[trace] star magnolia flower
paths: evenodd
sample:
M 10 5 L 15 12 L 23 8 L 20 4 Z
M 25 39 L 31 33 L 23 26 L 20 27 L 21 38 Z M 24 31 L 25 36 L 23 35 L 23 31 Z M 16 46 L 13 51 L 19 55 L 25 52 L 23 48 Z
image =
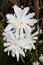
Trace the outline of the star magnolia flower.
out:
M 17 39 L 19 37 L 19 33 L 20 33 L 20 37 L 22 37 L 23 38 L 24 37 L 23 29 L 24 29 L 25 33 L 27 29 L 29 30 L 29 34 L 31 32 L 31 27 L 29 25 L 34 25 L 37 21 L 36 19 L 33 19 L 33 17 L 35 15 L 35 13 L 30 13 L 30 14 L 26 15 L 29 10 L 29 7 L 26 7 L 26 8 L 22 9 L 18 7 L 17 5 L 14 5 L 13 9 L 14 8 L 14 12 L 16 13 L 13 15 L 11 14 L 7 14 L 6 17 L 8 21 L 6 22 L 12 24 L 13 28 L 16 28 L 16 32 L 15 33 L 16 36 L 17 36 Z M 15 16 L 15 15 L 17 15 Z M 20 31 L 20 32 L 19 32 Z
M 38 31 L 33 34 L 28 34 L 28 32 L 25 36 L 25 40 L 23 39 L 25 44 L 27 44 L 23 47 L 26 49 L 27 49 L 31 50 L 32 48 L 35 49 L 35 47 L 34 43 L 36 43 L 36 40 L 39 38 L 36 36 L 38 33 Z
M 22 48 L 21 49 L 22 44 L 19 44 L 22 42 L 17 39 L 15 38 L 9 42 L 4 43 L 4 47 L 8 47 L 4 49 L 4 52 L 7 52 L 8 50 L 8 56 L 11 50 L 11 54 L 14 58 L 16 54 L 17 60 L 18 62 L 19 60 L 19 54 L 20 54 L 25 57 L 25 54 Z
M 36 62 L 34 62 L 33 65 L 39 65 L 38 61 Z
M 39 59 L 43 64 L 43 55 L 41 53 L 41 57 L 40 55 Z
M 3 39 L 3 40 L 10 41 L 13 39 L 14 39 L 15 35 L 14 35 L 13 31 L 10 30 L 10 31 L 6 29 L 5 29 L 3 33 L 4 38 Z

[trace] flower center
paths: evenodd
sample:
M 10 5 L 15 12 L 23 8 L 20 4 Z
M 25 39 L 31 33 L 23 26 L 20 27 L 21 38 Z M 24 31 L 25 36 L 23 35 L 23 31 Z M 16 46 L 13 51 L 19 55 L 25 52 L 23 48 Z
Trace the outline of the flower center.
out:
M 19 26 L 22 26 L 24 24 L 22 23 L 24 22 L 20 21 L 18 22 Z
M 13 42 L 15 43 L 12 45 L 17 46 L 18 45 L 17 42 Z

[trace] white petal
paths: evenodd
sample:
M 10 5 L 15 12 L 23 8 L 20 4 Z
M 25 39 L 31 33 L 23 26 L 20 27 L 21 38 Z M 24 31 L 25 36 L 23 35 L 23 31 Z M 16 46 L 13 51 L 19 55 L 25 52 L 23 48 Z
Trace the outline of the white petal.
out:
M 32 44 L 32 48 L 35 49 L 36 49 L 34 44 L 33 46 Z
M 37 21 L 36 19 L 29 19 L 28 21 L 27 19 L 27 24 L 32 25 L 33 25 L 38 22 Z
M 32 38 L 35 39 L 37 40 L 39 38 L 37 36 Z
M 36 32 L 31 35 L 34 36 L 38 34 L 38 31 L 36 31 Z
M 21 28 L 20 33 L 20 37 L 23 38 L 24 37 L 23 28 Z
M 19 53 L 25 57 L 25 54 L 22 49 L 19 49 Z
M 17 17 L 20 18 L 22 14 L 22 9 L 20 8 L 16 5 L 14 5 L 13 9 L 14 7 L 14 11 Z
M 25 7 L 23 10 L 23 16 L 24 16 L 28 13 L 29 9 L 29 7 Z
M 4 37 L 3 40 L 6 40 L 8 38 Z
M 12 45 L 9 43 L 4 43 L 4 47 Z
M 19 26 L 16 30 L 15 35 L 18 39 L 19 36 Z
M 16 52 L 17 61 L 19 61 L 19 53 L 17 49 Z
M 4 52 L 10 51 L 15 47 L 11 46 L 6 48 L 5 47 Z
M 36 43 L 36 40 L 33 40 L 33 43 Z
M 26 25 L 25 24 L 26 30 L 27 33 L 31 33 L 32 32 L 32 28 L 30 26 Z
M 12 57 L 15 57 L 15 51 L 13 49 L 11 52 Z
M 15 17 L 11 14 L 6 14 L 6 17 L 8 21 L 10 19 Z
M 14 24 L 16 20 L 11 18 L 11 19 L 6 22 L 8 23 L 13 23 Z
M 31 46 L 28 45 L 28 43 L 26 47 L 25 45 L 25 49 L 29 49 L 31 52 Z
M 12 29 L 13 28 L 11 24 L 8 24 L 4 31 L 8 31 Z
M 32 17 L 36 14 L 35 13 L 31 13 L 26 16 L 29 20 L 29 18 L 34 18 Z
M 10 53 L 10 52 L 9 50 L 8 53 L 8 57 Z

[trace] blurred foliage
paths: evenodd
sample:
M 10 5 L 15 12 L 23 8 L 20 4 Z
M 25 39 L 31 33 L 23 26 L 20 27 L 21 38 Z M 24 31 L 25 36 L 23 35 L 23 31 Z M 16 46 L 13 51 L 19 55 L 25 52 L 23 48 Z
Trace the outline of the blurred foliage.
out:
M 36 61 L 40 58 L 38 58 L 42 52 L 43 55 L 43 43 L 42 41 L 42 43 L 40 43 L 38 42 L 42 40 L 43 41 L 43 4 L 43 0 L 0 0 L 0 65 L 32 65 L 32 62 Z M 25 59 L 24 57 L 23 59 L 22 55 L 19 62 L 16 61 L 16 57 L 14 58 L 10 55 L 11 56 L 7 56 L 7 53 L 4 53 L 4 49 L 3 44 L 4 43 L 2 34 L 4 29 L 5 28 L 7 24 L 6 21 L 7 21 L 5 15 L 8 13 L 12 13 L 13 15 L 14 12 L 12 6 L 15 4 L 21 7 L 23 5 L 25 7 L 29 6 L 30 7 L 30 11 L 28 12 L 35 12 L 36 13 L 35 17 L 38 21 L 38 23 L 33 26 L 35 26 L 35 30 L 34 31 L 38 29 L 39 27 L 39 33 L 38 38 L 39 38 L 36 44 L 35 43 L 36 47 L 36 50 L 32 50 L 31 52 L 27 50 L 26 55 Z M 40 30 L 41 28 L 42 32 L 40 34 Z M 40 61 L 40 65 L 43 65 L 41 62 Z

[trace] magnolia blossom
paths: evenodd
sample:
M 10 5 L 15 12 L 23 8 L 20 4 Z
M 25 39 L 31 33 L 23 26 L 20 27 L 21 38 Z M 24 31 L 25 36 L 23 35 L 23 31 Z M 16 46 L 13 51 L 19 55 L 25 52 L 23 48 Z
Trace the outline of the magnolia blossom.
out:
M 3 33 L 4 38 L 3 39 L 3 40 L 10 41 L 13 39 L 14 39 L 15 35 L 14 35 L 13 31 L 10 30 L 10 31 L 6 29 L 5 29 Z
M 33 24 L 37 23 L 37 20 L 32 17 L 36 14 L 35 13 L 31 13 L 27 15 L 28 11 L 29 11 L 29 7 L 25 7 L 24 9 L 19 8 L 17 5 L 14 5 L 14 8 L 13 6 L 15 14 L 7 14 L 6 17 L 8 21 L 7 22 L 8 24 L 4 30 L 3 34 L 4 36 L 3 40 L 7 41 L 4 43 L 4 47 L 6 47 L 4 50 L 4 52 L 8 52 L 8 56 L 9 55 L 11 51 L 11 54 L 14 58 L 16 54 L 17 60 L 18 62 L 19 60 L 19 55 L 21 55 L 25 57 L 25 55 L 24 50 L 28 50 L 27 49 L 31 50 L 32 48 L 35 49 L 35 47 L 34 43 L 36 43 L 36 40 L 39 38 L 37 37 L 38 31 L 34 32 L 36 33 L 31 34 L 31 33 L 34 28 L 31 28 L 30 25 L 35 25 Z M 38 65 L 38 62 L 36 62 L 36 65 Z M 34 65 L 35 65 L 35 64 L 34 63 Z
M 37 37 L 38 31 L 37 31 L 33 34 L 28 34 L 30 33 L 25 34 L 25 38 L 24 36 L 25 40 L 24 38 L 23 40 L 25 44 L 24 49 L 25 47 L 25 51 L 27 49 L 31 50 L 32 48 L 35 49 L 35 47 L 34 43 L 36 43 L 36 40 L 39 38 Z
M 11 50 L 11 54 L 14 58 L 16 54 L 17 60 L 18 62 L 19 60 L 19 54 L 20 54 L 25 57 L 25 54 L 22 48 L 21 49 L 22 44 L 21 41 L 15 38 L 13 40 L 9 40 L 11 41 L 9 42 L 4 43 L 4 47 L 8 47 L 4 49 L 4 52 L 7 52 L 8 50 L 8 54 L 9 56 Z M 20 45 L 20 43 L 21 43 L 21 44 Z
M 40 55 L 39 59 L 43 64 L 43 55 L 41 53 L 41 57 Z
M 36 62 L 34 62 L 33 65 L 39 65 L 38 61 Z
M 36 13 L 31 13 L 27 15 L 26 14 L 28 13 L 29 9 L 29 7 L 25 7 L 24 9 L 19 8 L 17 5 L 14 5 L 14 8 L 13 6 L 15 14 L 14 15 L 10 14 L 7 14 L 6 17 L 8 21 L 6 22 L 11 24 L 13 28 L 16 28 L 16 30 L 15 34 L 18 39 L 19 36 L 19 32 L 20 34 L 20 38 L 21 36 L 23 39 L 24 35 L 23 29 L 25 32 L 26 33 L 27 28 L 29 30 L 29 34 L 30 33 L 32 29 L 31 28 L 29 25 L 33 25 L 38 21 L 35 19 L 33 19 L 33 17 L 35 14 Z M 10 29 L 11 29 L 11 28 L 10 27 Z M 18 32 L 18 33 L 17 34 L 17 32 Z

